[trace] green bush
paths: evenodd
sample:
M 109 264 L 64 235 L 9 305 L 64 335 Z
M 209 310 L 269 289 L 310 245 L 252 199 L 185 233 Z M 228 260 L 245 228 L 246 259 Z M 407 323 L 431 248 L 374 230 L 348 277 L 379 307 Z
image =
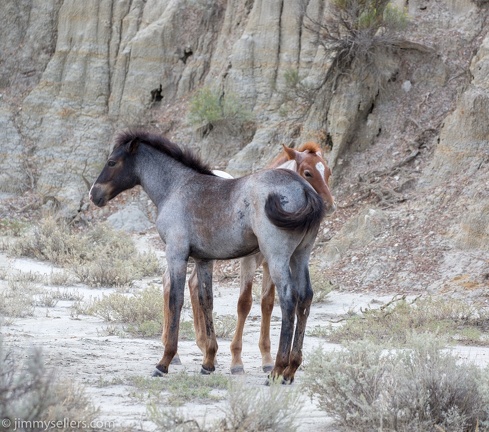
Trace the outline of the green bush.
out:
M 28 225 L 27 223 L 19 220 L 7 218 L 0 218 L 0 235 L 8 235 L 18 237 L 27 229 Z
M 443 349 L 439 338 L 427 335 L 413 335 L 405 349 L 394 351 L 368 341 L 350 343 L 342 350 L 327 353 L 320 349 L 314 352 L 305 366 L 304 389 L 311 397 L 316 397 L 321 408 L 350 430 L 361 431 L 383 430 L 388 431 L 482 431 L 489 426 L 489 368 L 482 369 L 473 364 L 461 363 L 457 357 Z
M 223 122 L 235 122 L 242 123 L 251 119 L 251 113 L 243 107 L 236 95 L 229 92 L 225 94 L 209 87 L 203 87 L 196 92 L 190 101 L 189 116 L 189 120 L 191 124 L 206 125 L 210 125 L 214 126 L 218 123 Z

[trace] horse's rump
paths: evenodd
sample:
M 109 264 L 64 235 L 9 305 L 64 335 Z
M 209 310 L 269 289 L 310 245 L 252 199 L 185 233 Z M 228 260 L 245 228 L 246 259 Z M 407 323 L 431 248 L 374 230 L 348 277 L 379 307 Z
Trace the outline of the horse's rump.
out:
M 287 212 L 283 207 L 281 201 L 281 195 L 274 192 L 270 193 L 265 204 L 265 212 L 269 220 L 276 226 L 282 229 L 293 231 L 307 231 L 316 230 L 319 226 L 325 214 L 325 204 L 321 197 L 311 188 L 308 185 L 304 190 L 306 205 L 294 212 Z

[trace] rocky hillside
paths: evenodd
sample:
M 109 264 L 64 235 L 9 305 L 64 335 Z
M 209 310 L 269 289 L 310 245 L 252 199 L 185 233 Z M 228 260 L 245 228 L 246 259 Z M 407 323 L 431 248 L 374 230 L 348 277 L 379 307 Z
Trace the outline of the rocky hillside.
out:
M 4 137 L 0 149 L 0 191 L 20 199 L 30 190 L 46 205 L 54 203 L 66 217 L 82 216 L 87 208 L 87 189 L 105 160 L 115 131 L 139 124 L 157 129 L 175 141 L 192 146 L 206 160 L 239 176 L 263 167 L 280 150 L 280 144 L 297 145 L 312 139 L 322 144 L 334 172 L 334 191 L 341 208 L 324 223 L 314 258 L 326 276 L 341 289 L 358 290 L 434 291 L 445 290 L 481 294 L 489 285 L 489 117 L 489 2 L 482 0 L 392 0 L 393 5 L 407 16 L 407 25 L 395 34 L 394 43 L 375 48 L 374 69 L 358 60 L 334 75 L 335 62 L 316 25 L 329 17 L 328 1 L 314 0 L 123 0 L 3 0 L 0 5 L 0 127 Z M 251 114 L 196 124 L 188 122 L 189 106 L 200 88 L 209 88 L 223 101 L 234 101 L 238 112 Z

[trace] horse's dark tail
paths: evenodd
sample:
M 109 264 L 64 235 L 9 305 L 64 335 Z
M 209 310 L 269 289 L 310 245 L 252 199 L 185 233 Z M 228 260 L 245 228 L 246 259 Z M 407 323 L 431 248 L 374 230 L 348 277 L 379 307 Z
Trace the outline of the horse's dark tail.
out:
M 281 202 L 281 195 L 273 192 L 269 195 L 265 204 L 265 211 L 268 218 L 274 225 L 285 230 L 296 231 L 310 231 L 318 228 L 326 212 L 324 201 L 312 188 L 306 187 L 304 190 L 306 201 L 305 206 L 297 211 L 289 213 L 283 209 Z

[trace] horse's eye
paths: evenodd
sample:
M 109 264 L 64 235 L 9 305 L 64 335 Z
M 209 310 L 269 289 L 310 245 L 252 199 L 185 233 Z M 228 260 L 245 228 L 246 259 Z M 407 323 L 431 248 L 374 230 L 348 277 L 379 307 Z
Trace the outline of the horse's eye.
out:
M 312 178 L 313 176 L 311 172 L 309 171 L 305 171 L 304 173 L 305 177 Z
M 109 160 L 107 163 L 108 166 L 110 167 L 114 167 L 116 164 L 116 162 L 112 160 Z

